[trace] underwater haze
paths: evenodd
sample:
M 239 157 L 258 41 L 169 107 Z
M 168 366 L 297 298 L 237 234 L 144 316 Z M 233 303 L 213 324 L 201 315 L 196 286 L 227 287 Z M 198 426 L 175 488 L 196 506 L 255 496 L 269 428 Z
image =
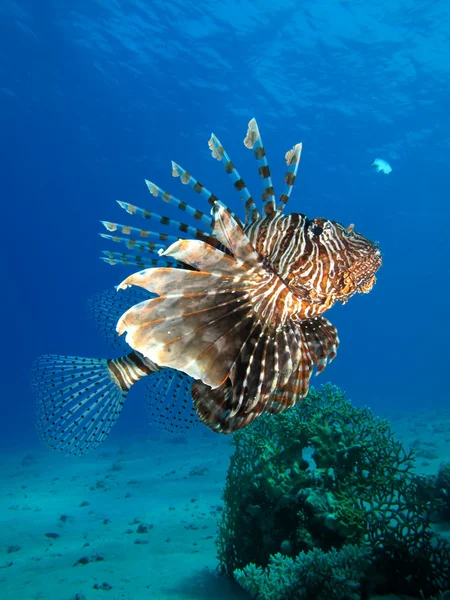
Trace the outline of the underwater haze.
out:
M 184 167 L 239 216 L 244 208 L 221 164 L 212 158 L 208 144 L 212 131 L 221 140 L 260 209 L 262 188 L 255 159 L 243 144 L 249 120 L 257 118 L 276 190 L 282 190 L 286 152 L 301 141 L 303 149 L 295 185 L 286 210 L 350 225 L 379 245 L 383 259 L 374 288 L 325 314 L 339 332 L 340 346 L 333 362 L 311 382 L 315 387 L 327 382 L 340 387 L 356 407 L 369 406 L 376 415 L 389 417 L 404 444 L 428 442 L 421 471 L 432 475 L 450 456 L 450 426 L 448 370 L 450 279 L 449 239 L 450 223 L 450 10 L 446 0 L 419 2 L 411 0 L 320 0 L 304 3 L 288 0 L 161 1 L 157 0 L 0 0 L 0 128 L 2 219 L 2 320 L 3 340 L 0 455 L 2 536 L 0 550 L 0 592 L 5 599 L 173 598 L 178 599 L 247 598 L 246 592 L 230 580 L 216 576 L 216 516 L 220 511 L 233 436 L 217 435 L 201 424 L 171 434 L 160 422 L 163 402 L 155 409 L 147 387 L 140 381 L 130 392 L 120 417 L 103 445 L 79 458 L 45 450 L 36 430 L 35 394 L 29 382 L 33 361 L 46 354 L 112 358 L 121 355 L 109 346 L 90 318 L 88 299 L 117 285 L 140 267 L 104 263 L 102 251 L 127 251 L 98 235 L 105 232 L 101 219 L 146 228 L 152 225 L 122 211 L 116 199 L 184 221 L 177 208 L 149 194 L 145 178 L 209 215 L 210 205 L 172 175 L 171 159 Z

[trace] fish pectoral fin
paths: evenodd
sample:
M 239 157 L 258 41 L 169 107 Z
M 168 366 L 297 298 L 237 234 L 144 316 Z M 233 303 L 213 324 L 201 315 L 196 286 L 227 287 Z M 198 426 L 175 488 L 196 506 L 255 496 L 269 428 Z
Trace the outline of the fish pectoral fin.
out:
M 200 260 L 203 266 L 213 268 L 214 272 L 171 269 L 151 269 L 129 277 L 125 283 L 139 285 L 161 296 L 137 304 L 124 313 L 116 326 L 120 334 L 126 332 L 126 341 L 134 349 L 158 365 L 175 368 L 215 389 L 231 379 L 236 402 L 257 401 L 287 379 L 300 360 L 300 346 L 299 335 L 289 318 L 294 296 L 275 273 L 268 272 L 261 266 L 243 269 L 243 261 L 225 254 L 217 260 L 215 249 L 214 254 L 202 253 Z M 195 262 L 195 247 L 179 247 L 180 253 L 188 253 L 190 263 Z
M 313 364 L 316 368 L 316 374 L 322 372 L 325 368 L 335 357 L 339 343 L 337 330 L 328 320 L 320 316 L 300 322 L 300 328 L 305 347 L 302 348 L 301 357 L 297 368 L 292 373 L 286 384 L 276 389 L 267 402 L 265 410 L 273 414 L 279 413 L 294 405 L 307 395 L 309 388 L 309 383 L 312 372 Z
M 228 378 L 220 387 L 213 389 L 200 381 L 194 382 L 191 392 L 197 414 L 202 422 L 217 433 L 229 434 L 248 425 L 265 412 L 279 413 L 293 406 L 307 395 L 313 366 L 317 366 L 317 372 L 321 372 L 334 357 L 339 343 L 336 329 L 322 316 L 301 323 L 297 329 L 290 332 L 295 341 L 295 350 L 291 341 L 288 361 L 285 365 L 284 374 L 278 373 L 278 378 L 274 371 L 281 366 L 282 361 L 272 361 L 272 365 L 268 367 L 268 357 L 275 357 L 282 345 L 276 335 L 273 343 L 267 343 L 267 337 L 262 344 L 267 350 L 264 359 L 255 351 L 251 358 L 258 364 L 263 365 L 258 372 L 248 374 L 238 368 L 250 364 L 249 360 L 236 361 L 232 371 L 233 377 Z M 264 385 L 266 378 L 277 384 L 275 390 Z M 257 377 L 257 386 L 250 384 L 251 376 Z M 286 343 L 288 336 L 283 332 Z
M 286 381 L 278 380 L 277 388 L 271 392 L 266 390 L 255 397 L 250 395 L 248 387 L 242 391 L 242 376 L 233 382 L 229 379 L 218 388 L 213 389 L 200 381 L 194 382 L 191 392 L 195 408 L 201 421 L 215 432 L 229 434 L 247 426 L 264 412 L 277 414 L 293 406 L 307 395 L 313 366 L 317 367 L 317 373 L 321 372 L 336 355 L 339 342 L 336 328 L 325 318 L 317 317 L 300 323 L 296 336 L 298 344 L 298 361 Z
M 263 335 L 256 336 L 256 343 L 246 344 L 242 349 L 231 371 L 230 376 L 220 387 L 213 389 L 199 380 L 194 383 L 191 390 L 194 406 L 201 421 L 216 433 L 230 434 L 247 426 L 265 412 L 280 412 L 292 406 L 307 394 L 312 370 L 312 359 L 305 339 L 300 329 L 293 329 L 278 331 L 273 336 Z
M 214 388 L 220 386 L 226 379 L 240 349 L 250 335 L 253 327 L 252 307 L 242 286 L 232 286 L 229 278 L 215 277 L 213 286 L 207 273 L 191 271 L 192 279 L 181 281 L 176 285 L 178 271 L 174 270 L 171 274 L 175 287 L 179 290 L 141 303 L 129 309 L 121 318 L 118 324 L 118 332 L 127 332 L 126 341 L 133 348 L 161 366 L 171 367 L 182 371 L 195 379 L 200 379 Z

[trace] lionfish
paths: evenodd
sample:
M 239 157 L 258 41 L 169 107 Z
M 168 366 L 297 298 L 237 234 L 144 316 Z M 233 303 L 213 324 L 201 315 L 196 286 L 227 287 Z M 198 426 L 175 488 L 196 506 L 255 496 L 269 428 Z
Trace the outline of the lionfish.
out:
M 177 227 L 186 237 L 170 235 L 111 222 L 102 222 L 110 233 L 101 236 L 126 245 L 129 253 L 105 252 L 104 260 L 112 264 L 135 264 L 144 269 L 129 276 L 118 286 L 119 290 L 137 286 L 156 296 L 147 298 L 128 308 L 117 322 L 117 333 L 124 334 L 132 352 L 118 359 L 106 360 L 48 356 L 40 360 L 36 379 L 40 394 L 41 417 L 40 426 L 52 446 L 66 449 L 72 445 L 80 453 L 87 444 L 90 448 L 106 437 L 121 409 L 125 395 L 135 382 L 150 374 L 169 372 L 179 374 L 181 388 L 189 382 L 194 408 L 201 421 L 215 432 L 229 434 L 248 425 L 263 413 L 280 413 L 306 396 L 314 366 L 319 374 L 335 356 L 339 343 L 337 329 L 322 315 L 337 302 L 345 303 L 357 292 L 368 293 L 376 282 L 375 274 L 382 263 L 379 247 L 349 226 L 323 218 L 310 219 L 301 213 L 282 214 L 293 189 L 303 145 L 297 144 L 286 153 L 285 188 L 277 203 L 265 151 L 256 121 L 251 119 L 244 142 L 245 146 L 253 151 L 264 186 L 260 213 L 247 187 L 218 138 L 213 134 L 208 144 L 213 157 L 222 162 L 245 206 L 244 222 L 186 170 L 172 161 L 172 173 L 206 200 L 212 207 L 210 216 L 147 181 L 148 191 L 202 223 L 209 232 L 121 201 L 119 205 L 129 213 Z M 159 258 L 150 258 L 147 253 L 159 254 Z M 146 238 L 157 238 L 159 242 L 148 242 Z

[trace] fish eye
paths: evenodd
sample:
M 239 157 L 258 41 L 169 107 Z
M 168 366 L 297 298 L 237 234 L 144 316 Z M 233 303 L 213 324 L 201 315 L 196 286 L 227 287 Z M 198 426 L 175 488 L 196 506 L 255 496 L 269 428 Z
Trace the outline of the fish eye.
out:
M 318 225 L 313 225 L 311 228 L 311 230 L 313 234 L 318 236 L 323 232 L 323 228 Z

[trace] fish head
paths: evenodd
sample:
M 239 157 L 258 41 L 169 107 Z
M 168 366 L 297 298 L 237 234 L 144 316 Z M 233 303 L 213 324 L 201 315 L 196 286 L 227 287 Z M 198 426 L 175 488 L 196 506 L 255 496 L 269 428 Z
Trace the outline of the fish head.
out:
M 309 228 L 315 242 L 319 247 L 319 255 L 325 267 L 322 272 L 328 272 L 328 282 L 332 303 L 339 301 L 344 304 L 352 296 L 356 293 L 369 293 L 376 281 L 375 274 L 382 265 L 382 256 L 378 245 L 354 230 L 354 225 L 344 226 L 337 222 L 325 219 L 315 219 L 309 223 Z

